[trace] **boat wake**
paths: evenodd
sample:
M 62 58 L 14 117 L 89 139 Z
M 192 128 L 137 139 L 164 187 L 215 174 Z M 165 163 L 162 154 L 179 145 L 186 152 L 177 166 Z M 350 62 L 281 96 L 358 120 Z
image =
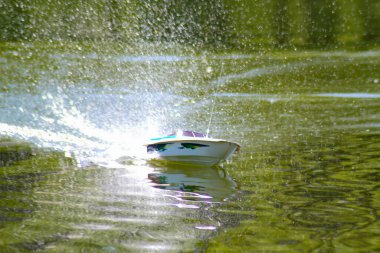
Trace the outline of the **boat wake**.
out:
M 75 158 L 80 166 L 93 163 L 104 165 L 122 158 L 131 160 L 135 162 L 142 161 L 145 157 L 146 151 L 142 144 L 150 136 L 156 134 L 159 128 L 154 118 L 140 114 L 138 118 L 115 108 L 108 104 L 107 108 L 112 112 L 104 111 L 104 106 L 99 106 L 99 112 L 95 108 L 94 100 L 100 96 L 99 94 L 94 98 L 82 96 L 76 103 L 60 94 L 45 93 L 41 95 L 34 95 L 29 104 L 21 101 L 25 94 L 20 95 L 14 94 L 3 98 L 6 107 L 0 110 L 7 110 L 0 119 L 0 135 L 29 142 L 38 147 L 65 152 L 66 155 Z M 107 102 L 111 103 L 117 101 L 116 106 L 121 107 L 129 102 L 116 99 L 117 95 Z M 126 106 L 126 112 L 130 109 Z

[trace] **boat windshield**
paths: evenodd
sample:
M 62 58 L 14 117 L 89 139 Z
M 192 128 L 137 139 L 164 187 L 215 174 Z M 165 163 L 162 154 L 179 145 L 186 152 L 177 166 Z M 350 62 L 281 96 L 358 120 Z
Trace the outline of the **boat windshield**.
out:
M 169 136 L 178 136 L 195 137 L 201 137 L 203 138 L 207 136 L 205 134 L 192 131 L 178 131 L 168 135 Z

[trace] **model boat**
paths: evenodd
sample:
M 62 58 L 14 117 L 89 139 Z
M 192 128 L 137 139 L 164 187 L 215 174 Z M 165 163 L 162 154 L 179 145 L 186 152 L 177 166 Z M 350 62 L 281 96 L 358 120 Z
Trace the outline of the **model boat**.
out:
M 156 138 L 152 138 L 146 145 L 148 154 L 151 159 L 165 161 L 173 163 L 177 163 L 194 165 L 211 166 L 218 164 L 230 158 L 234 152 L 240 148 L 240 145 L 234 142 L 221 139 L 217 139 L 211 138 L 204 134 L 191 131 L 178 131 L 168 135 Z

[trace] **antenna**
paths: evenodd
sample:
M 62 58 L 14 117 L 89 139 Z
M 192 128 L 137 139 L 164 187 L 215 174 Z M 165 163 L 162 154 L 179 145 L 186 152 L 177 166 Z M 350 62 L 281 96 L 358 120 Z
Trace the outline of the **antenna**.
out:
M 210 128 L 212 121 L 214 110 L 215 106 L 215 102 L 214 97 L 212 100 L 212 104 L 211 115 L 209 119 L 209 121 L 206 133 L 206 137 L 209 137 Z
M 208 125 L 206 132 L 206 137 L 209 137 L 210 129 L 211 125 L 214 112 L 215 106 L 215 100 L 213 96 L 212 100 L 212 104 L 211 113 L 209 120 Z M 220 73 L 219 77 L 220 76 L 222 76 L 224 64 L 223 62 L 222 65 Z

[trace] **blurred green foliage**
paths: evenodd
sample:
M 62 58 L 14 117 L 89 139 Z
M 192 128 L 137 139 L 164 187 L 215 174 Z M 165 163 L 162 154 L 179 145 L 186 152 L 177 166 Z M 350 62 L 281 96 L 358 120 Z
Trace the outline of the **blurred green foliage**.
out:
M 173 42 L 186 44 L 219 46 L 248 49 L 275 47 L 279 48 L 288 47 L 338 47 L 350 45 L 369 45 L 378 44 L 380 40 L 380 2 L 376 0 L 270 0 L 266 1 L 252 0 L 212 0 L 206 1 L 194 0 L 149 0 L 145 1 L 129 0 L 100 0 L 94 1 L 54 0 L 1 0 L 0 5 L 0 40 L 6 41 L 35 40 L 65 40 L 69 39 L 82 40 L 119 40 L 127 42 L 151 41 L 156 42 Z

